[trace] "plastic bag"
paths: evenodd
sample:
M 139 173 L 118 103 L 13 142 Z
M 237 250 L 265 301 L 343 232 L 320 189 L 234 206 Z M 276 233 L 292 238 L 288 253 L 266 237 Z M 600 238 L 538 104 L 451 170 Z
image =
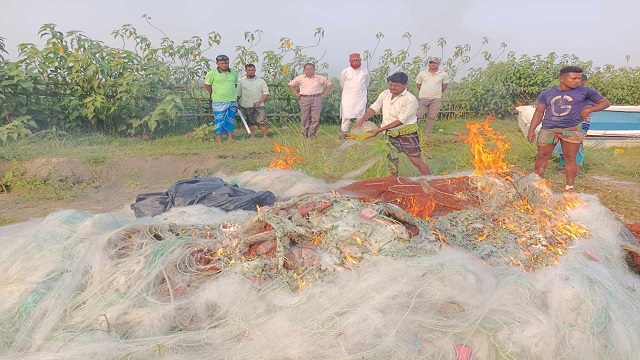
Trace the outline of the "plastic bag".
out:
M 352 127 L 351 131 L 350 132 L 350 137 L 354 139 L 355 140 L 363 140 L 368 138 L 372 136 L 373 135 L 367 131 L 372 130 L 379 128 L 378 127 L 375 123 L 374 123 L 370 121 L 365 121 L 361 126 L 357 127 Z

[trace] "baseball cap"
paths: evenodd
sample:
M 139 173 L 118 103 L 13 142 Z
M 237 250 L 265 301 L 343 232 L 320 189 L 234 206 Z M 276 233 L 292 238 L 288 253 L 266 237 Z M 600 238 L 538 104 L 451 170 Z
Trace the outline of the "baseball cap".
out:
M 228 61 L 229 59 L 229 57 L 225 55 L 219 55 L 215 58 L 216 62 L 219 61 Z
M 440 64 L 441 63 L 441 59 L 438 57 L 432 57 L 434 58 L 430 58 L 428 62 L 430 63 L 433 62 Z

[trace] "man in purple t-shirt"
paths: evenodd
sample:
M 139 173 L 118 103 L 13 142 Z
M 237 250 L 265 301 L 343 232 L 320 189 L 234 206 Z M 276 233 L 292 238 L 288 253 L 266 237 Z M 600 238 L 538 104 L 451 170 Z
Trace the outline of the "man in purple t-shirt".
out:
M 576 157 L 580 144 L 585 139 L 580 127 L 581 122 L 586 119 L 591 113 L 605 109 L 611 105 L 609 101 L 592 88 L 581 86 L 583 69 L 576 66 L 567 66 L 560 69 L 559 85 L 544 91 L 539 95 L 535 112 L 532 119 L 527 137 L 530 142 L 536 140 L 535 130 L 541 122 L 542 127 L 537 137 L 538 154 L 534 166 L 534 172 L 543 178 L 550 157 L 556 144 L 560 142 L 566 163 L 565 168 L 565 174 L 566 180 L 565 191 L 570 192 L 575 191 L 573 184 L 578 168 Z M 585 107 L 587 101 L 595 102 L 594 106 Z

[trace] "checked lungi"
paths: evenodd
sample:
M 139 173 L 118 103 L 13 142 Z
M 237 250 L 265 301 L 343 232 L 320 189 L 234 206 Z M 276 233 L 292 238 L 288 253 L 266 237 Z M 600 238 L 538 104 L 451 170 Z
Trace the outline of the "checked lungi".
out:
M 389 142 L 398 152 L 403 153 L 410 157 L 419 158 L 421 157 L 421 150 L 420 146 L 419 137 L 417 133 L 410 133 L 388 138 Z
M 421 158 L 421 151 L 419 137 L 417 133 L 417 124 L 411 124 L 397 130 L 388 130 L 385 134 L 389 142 L 388 143 L 389 152 L 386 156 L 390 163 L 388 167 L 391 175 L 396 176 L 398 175 L 399 165 L 399 153 L 403 153 L 410 157 L 417 158 Z
M 417 124 L 411 124 L 396 130 L 389 130 L 385 133 L 391 146 L 389 146 L 392 154 L 397 152 L 404 153 L 409 157 L 420 158 L 421 156 L 421 151 L 419 138 L 417 132 L 418 129 Z M 397 154 L 391 156 L 397 158 Z
M 237 101 L 212 101 L 214 129 L 216 135 L 222 135 L 228 133 L 233 133 L 237 108 Z

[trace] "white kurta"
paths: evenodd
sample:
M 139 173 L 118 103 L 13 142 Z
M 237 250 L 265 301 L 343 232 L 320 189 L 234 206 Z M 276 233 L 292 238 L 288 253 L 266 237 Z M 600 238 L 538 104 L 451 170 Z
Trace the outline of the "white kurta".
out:
M 358 119 L 363 116 L 366 109 L 367 97 L 367 89 L 370 79 L 369 72 L 366 68 L 362 67 L 355 69 L 348 67 L 341 72 L 340 76 L 340 80 L 342 88 L 342 93 L 340 109 L 340 117 L 343 119 Z

